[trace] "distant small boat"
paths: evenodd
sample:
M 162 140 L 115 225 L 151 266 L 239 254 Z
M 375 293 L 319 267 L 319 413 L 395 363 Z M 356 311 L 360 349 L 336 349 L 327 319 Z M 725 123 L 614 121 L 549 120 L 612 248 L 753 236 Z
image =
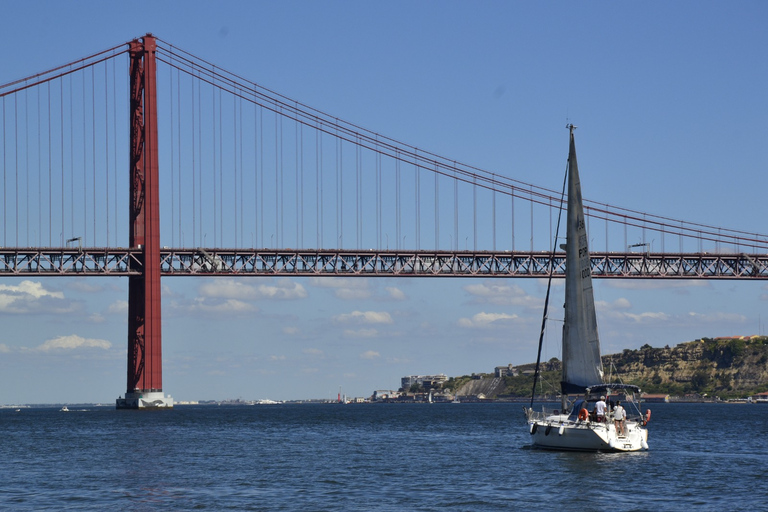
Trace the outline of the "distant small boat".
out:
M 67 406 L 63 406 L 60 410 L 62 412 L 69 412 L 69 410 Z

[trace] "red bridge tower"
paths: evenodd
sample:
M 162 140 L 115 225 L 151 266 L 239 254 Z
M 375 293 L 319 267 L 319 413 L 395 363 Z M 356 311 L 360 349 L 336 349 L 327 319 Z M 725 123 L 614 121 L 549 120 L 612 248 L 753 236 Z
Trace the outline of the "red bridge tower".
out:
M 128 345 L 127 364 L 127 386 L 124 398 L 118 398 L 116 404 L 118 409 L 164 408 L 173 407 L 173 399 L 163 394 L 162 384 L 161 319 L 161 290 L 159 201 L 156 66 L 156 40 L 151 34 L 130 42 L 130 159 L 130 219 L 129 246 L 133 249 L 140 249 L 141 275 L 129 277 Z

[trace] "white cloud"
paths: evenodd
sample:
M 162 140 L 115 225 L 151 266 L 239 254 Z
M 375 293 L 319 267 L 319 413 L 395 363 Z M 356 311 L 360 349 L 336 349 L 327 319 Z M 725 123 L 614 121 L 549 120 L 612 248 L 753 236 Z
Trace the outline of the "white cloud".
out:
M 270 358 L 271 361 L 281 361 L 286 360 L 286 356 L 282 355 L 274 355 L 270 356 Z
M 233 314 L 254 313 L 259 311 L 258 308 L 249 303 L 233 299 L 223 301 L 207 300 L 204 298 L 197 298 L 190 309 L 197 312 L 223 314 Z
M 475 297 L 478 303 L 489 303 L 498 305 L 513 306 L 538 307 L 542 301 L 541 299 L 527 294 L 523 289 L 516 285 L 502 284 L 498 284 L 491 282 L 485 282 L 478 284 L 471 284 L 464 286 L 464 290 L 471 295 Z
M 200 286 L 200 292 L 203 296 L 215 298 L 222 298 L 242 300 L 276 299 L 287 300 L 302 299 L 307 297 L 306 291 L 301 284 L 295 282 L 290 280 L 275 280 L 274 283 L 254 285 L 246 283 L 241 280 L 227 278 L 225 279 L 214 279 Z
M 316 356 L 323 356 L 324 354 L 325 353 L 321 350 L 316 348 L 307 348 L 302 351 L 304 354 Z
M 373 338 L 379 335 L 377 329 L 362 329 L 356 330 L 348 329 L 343 331 L 343 336 L 346 338 Z
M 743 315 L 735 313 L 721 313 L 723 312 L 702 314 L 701 313 L 689 312 L 688 314 L 688 318 L 702 323 L 744 323 L 747 321 L 747 317 Z
M 387 298 L 392 300 L 396 300 L 400 301 L 408 299 L 407 298 L 404 292 L 399 289 L 395 287 L 385 287 L 385 290 L 388 294 Z
M 334 289 L 334 293 L 337 298 L 345 300 L 359 300 L 369 298 L 373 295 L 369 285 L 369 280 L 366 278 L 358 278 L 340 277 L 326 278 L 314 277 L 310 279 L 310 285 L 314 287 Z
M 467 318 L 461 318 L 457 321 L 459 326 L 467 328 L 488 328 L 497 326 L 501 324 L 505 324 L 511 321 L 518 319 L 518 315 L 511 315 L 504 313 L 488 313 L 482 312 L 473 316 L 471 319 Z
M 17 285 L 0 285 L 0 313 L 24 314 L 29 313 L 70 313 L 77 310 L 76 304 L 66 300 L 63 293 L 59 291 L 51 291 L 44 288 L 42 283 L 25 280 Z
M 283 333 L 287 335 L 298 335 L 300 332 L 299 328 L 290 326 L 288 327 L 284 327 L 282 330 Z
M 333 320 L 338 323 L 374 324 L 392 324 L 393 320 L 391 316 L 388 312 L 384 312 L 368 311 L 364 312 L 360 311 L 353 311 L 352 313 L 336 315 Z
M 71 350 L 85 348 L 98 348 L 106 350 L 111 348 L 111 344 L 108 340 L 94 339 L 89 339 L 74 335 L 67 336 L 62 336 L 46 341 L 34 350 L 48 352 L 52 350 Z
M 11 350 L 10 349 L 7 345 L 3 344 L 0 343 L 0 353 L 10 353 Z
M 632 308 L 630 301 L 624 298 L 620 298 L 611 303 L 604 301 L 596 301 L 595 303 L 597 311 L 607 311 L 624 310 Z
M 127 314 L 128 310 L 128 301 L 118 300 L 109 305 L 106 312 L 110 314 L 116 314 L 123 315 Z
M 370 360 L 381 357 L 380 353 L 376 351 L 370 350 L 369 350 L 359 355 L 361 356 L 358 356 L 362 359 L 366 359 Z
M 606 285 L 613 288 L 637 290 L 675 289 L 680 289 L 696 287 L 707 287 L 711 285 L 702 279 L 611 279 L 607 279 Z

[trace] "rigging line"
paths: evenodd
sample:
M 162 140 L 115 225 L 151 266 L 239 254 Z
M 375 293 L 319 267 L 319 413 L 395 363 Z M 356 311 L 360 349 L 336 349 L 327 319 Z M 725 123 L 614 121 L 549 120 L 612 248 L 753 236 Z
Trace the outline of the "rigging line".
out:
M 97 62 L 87 64 L 80 68 L 72 69 L 73 65 L 93 59 L 99 56 L 116 50 L 131 43 L 121 43 L 121 44 L 75 61 L 26 77 L 4 84 L 0 85 L 0 90 L 20 83 L 28 84 L 23 88 L 33 87 L 40 84 L 40 82 L 28 83 L 32 80 L 55 72 L 68 67 L 71 69 L 67 72 L 47 79 L 52 80 L 59 77 L 97 63 Z M 110 59 L 127 52 L 127 48 L 124 48 L 123 50 L 102 60 Z M 17 92 L 17 90 L 13 90 L 0 94 L 0 96 Z
M 569 164 L 567 164 L 563 185 L 563 190 L 558 211 L 558 218 L 556 230 L 552 248 L 550 255 L 549 262 L 548 277 L 544 308 L 538 346 L 536 367 L 535 367 L 534 378 L 531 395 L 530 408 L 532 411 L 537 382 L 539 378 L 542 348 L 546 325 L 551 287 L 553 276 L 553 263 L 557 246 L 563 204 L 565 200 L 565 194 L 568 174 L 570 171 Z
M 6 194 L 7 187 L 6 172 L 7 167 L 6 164 L 6 113 L 5 109 L 6 103 L 4 96 L 2 99 L 2 109 L 3 149 L 3 222 L 3 246 L 7 246 L 6 239 L 6 227 L 7 223 L 6 221 L 7 217 L 6 206 L 7 205 Z

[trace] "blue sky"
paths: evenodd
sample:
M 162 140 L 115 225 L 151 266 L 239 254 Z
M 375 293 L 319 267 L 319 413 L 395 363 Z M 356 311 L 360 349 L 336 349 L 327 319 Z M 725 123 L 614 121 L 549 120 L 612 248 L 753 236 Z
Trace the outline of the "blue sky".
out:
M 765 188 L 764 125 L 768 117 L 766 7 L 762 2 L 654 2 L 645 4 L 492 2 L 453 2 L 222 2 L 102 3 L 5 2 L 0 40 L 5 48 L 0 84 L 28 76 L 150 32 L 212 63 L 335 116 L 443 156 L 519 180 L 554 189 L 560 187 L 567 150 L 566 118 L 578 125 L 577 143 L 584 195 L 590 199 L 674 218 L 765 234 L 764 193 Z M 368 396 L 375 389 L 396 388 L 402 375 L 432 373 L 463 374 L 534 361 L 545 283 L 532 279 L 179 278 L 163 280 L 164 388 L 178 400 L 238 398 L 286 399 L 335 396 L 340 385 L 349 396 Z M 22 279 L 0 278 L 0 403 L 112 402 L 125 388 L 127 281 L 119 278 L 70 278 Z M 768 289 L 762 281 L 595 281 L 603 353 L 644 345 L 665 346 L 706 336 L 766 333 Z M 545 357 L 559 356 L 557 327 L 549 334 Z

